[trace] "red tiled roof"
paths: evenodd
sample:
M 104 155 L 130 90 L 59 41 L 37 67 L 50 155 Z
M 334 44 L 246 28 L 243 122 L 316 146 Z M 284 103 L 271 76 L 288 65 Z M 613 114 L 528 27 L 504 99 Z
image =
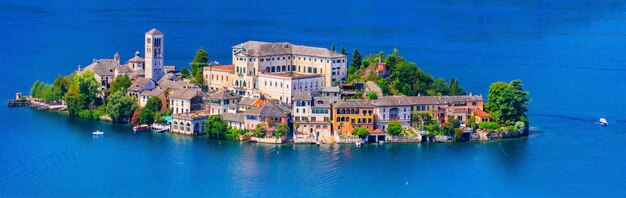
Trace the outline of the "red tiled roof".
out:
M 478 109 L 476 110 L 472 110 L 472 113 L 476 115 L 476 116 L 483 117 L 490 117 L 490 115 L 486 112 L 482 110 L 478 110 Z
M 236 67 L 233 65 L 214 65 L 216 66 L 211 66 L 212 69 L 222 70 L 229 71 L 233 70 Z

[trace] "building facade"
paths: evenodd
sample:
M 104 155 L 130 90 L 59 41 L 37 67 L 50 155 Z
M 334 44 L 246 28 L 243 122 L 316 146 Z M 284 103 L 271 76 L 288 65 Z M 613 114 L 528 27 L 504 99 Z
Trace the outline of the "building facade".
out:
M 157 29 L 153 29 L 145 33 L 145 77 L 152 79 L 155 81 L 159 81 L 164 73 L 163 67 L 164 53 L 164 34 Z
M 374 112 L 375 108 L 367 101 L 359 99 L 344 99 L 336 102 L 332 107 L 332 118 L 333 129 L 335 133 L 339 133 L 339 135 L 353 135 L 351 131 L 355 128 L 360 127 L 367 129 L 369 131 L 373 131 L 375 127 L 375 116 Z

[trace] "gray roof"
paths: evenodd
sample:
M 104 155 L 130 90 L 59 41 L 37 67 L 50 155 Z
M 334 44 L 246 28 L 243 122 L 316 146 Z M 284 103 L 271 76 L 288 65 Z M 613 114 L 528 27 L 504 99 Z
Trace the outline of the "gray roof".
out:
M 171 98 L 175 99 L 179 99 L 190 100 L 195 97 L 197 96 L 201 96 L 201 92 L 197 91 L 198 90 L 184 89 L 180 89 L 182 90 L 177 90 L 172 94 Z
M 296 45 L 286 42 L 278 42 L 274 43 L 257 41 L 248 41 L 243 43 L 236 45 L 231 48 L 236 49 L 242 49 L 243 47 L 243 52 L 251 56 L 262 56 L 285 55 L 299 55 L 319 57 L 326 58 L 345 58 L 347 56 L 330 50 L 326 48 L 312 47 L 308 46 Z
M 315 91 L 310 91 L 306 90 L 304 91 L 299 91 L 294 94 L 293 99 L 295 101 L 309 101 L 313 99 L 313 97 L 318 96 L 319 94 L 319 92 Z
M 470 102 L 479 101 L 483 101 L 483 99 L 481 95 L 464 95 L 462 96 L 442 96 L 443 99 L 448 102 Z
M 144 88 L 150 81 L 155 82 L 151 79 L 147 78 L 139 78 L 135 80 L 134 80 L 132 85 L 128 88 L 128 91 L 140 91 L 144 90 Z
M 321 90 L 321 92 L 339 93 L 341 91 L 339 87 L 323 87 Z
M 316 108 L 331 108 L 331 103 L 335 101 L 335 98 L 329 97 L 314 97 L 313 100 L 314 100 L 313 107 Z
M 259 107 L 256 107 L 246 111 L 244 114 L 247 115 L 251 115 L 269 117 L 287 117 L 290 112 L 289 108 L 277 103 L 268 101 Z
M 83 69 L 85 70 L 89 70 L 95 72 L 97 75 L 102 76 L 114 76 L 114 72 L 116 68 L 120 66 L 116 60 L 112 59 L 95 59 L 93 63 L 92 63 Z
M 243 123 L 244 121 L 245 115 L 240 113 L 241 114 L 229 113 L 222 113 L 221 116 L 224 120 L 234 122 L 238 122 Z
M 371 100 L 371 104 L 375 106 L 383 107 L 384 106 L 411 106 L 412 102 L 410 98 L 406 96 L 387 96 L 379 98 L 376 100 Z
M 211 99 L 221 100 L 230 99 L 237 99 L 242 98 L 242 96 L 232 91 L 228 90 L 218 90 L 217 92 L 210 94 L 209 94 L 208 98 Z
M 353 108 L 351 107 L 360 108 L 369 108 L 373 107 L 369 102 L 361 99 L 348 99 L 346 100 L 340 100 L 337 102 L 336 102 L 334 106 L 340 108 Z
M 164 34 L 155 28 L 152 29 L 145 33 L 147 35 L 162 35 Z
M 442 98 L 441 96 L 410 96 L 409 99 L 413 105 L 417 105 L 436 104 L 445 104 L 445 102 Z
M 140 94 L 140 95 L 145 96 L 160 96 L 164 94 L 164 90 L 160 89 L 153 89 L 151 90 L 142 91 Z

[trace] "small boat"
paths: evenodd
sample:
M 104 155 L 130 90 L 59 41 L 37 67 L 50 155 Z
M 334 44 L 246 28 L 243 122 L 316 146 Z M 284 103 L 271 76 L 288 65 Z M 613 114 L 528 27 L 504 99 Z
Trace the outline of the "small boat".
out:
M 360 147 L 362 143 L 357 141 L 356 143 L 355 141 L 355 145 L 358 147 Z
M 103 135 L 104 133 L 104 132 L 97 130 L 91 133 L 94 135 Z
M 605 118 L 600 118 L 599 123 L 599 124 L 603 126 L 607 126 L 608 124 L 608 123 Z
M 134 132 L 143 131 L 145 131 L 150 130 L 150 126 L 148 125 L 136 125 L 138 126 L 134 126 L 133 129 Z
M 164 124 L 154 123 L 152 126 L 152 130 L 153 130 L 160 133 L 163 132 L 168 131 L 170 128 L 170 126 L 166 124 Z

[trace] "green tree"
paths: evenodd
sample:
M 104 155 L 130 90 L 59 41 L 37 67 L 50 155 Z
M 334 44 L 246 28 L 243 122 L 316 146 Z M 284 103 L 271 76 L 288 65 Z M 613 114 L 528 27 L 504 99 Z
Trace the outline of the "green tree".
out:
M 85 71 L 81 73 L 74 76 L 74 84 L 76 84 L 78 89 L 78 94 L 83 95 L 88 108 L 91 107 L 91 108 L 95 107 L 96 99 L 98 92 L 99 84 L 96 80 L 94 76 L 94 73 L 90 71 Z
M 287 135 L 289 131 L 289 126 L 288 128 L 287 124 L 278 124 L 276 129 L 274 133 L 274 135 L 277 139 L 278 138 L 282 136 Z
M 331 51 L 335 52 L 336 51 L 335 48 L 335 44 L 333 43 L 331 47 Z
M 365 128 L 359 127 L 352 129 L 352 134 L 361 137 L 361 138 L 366 136 L 369 135 L 369 131 Z
M 145 108 L 143 110 L 142 108 L 139 119 L 139 124 L 144 124 L 149 125 L 153 123 L 154 122 L 154 118 L 155 114 L 152 110 Z
M 342 44 L 342 46 L 340 52 L 340 54 L 347 55 L 348 55 L 346 51 L 346 50 Z
M 453 96 L 458 95 L 464 95 L 465 93 L 465 92 L 464 88 L 460 87 L 458 83 L 458 80 L 454 78 L 451 78 L 449 88 L 449 95 Z
M 128 96 L 123 92 L 118 91 L 110 96 L 105 111 L 111 118 L 115 122 L 128 122 L 137 107 L 136 101 L 133 97 Z
M 186 78 L 188 77 L 190 73 L 188 69 L 186 68 L 188 67 L 183 67 L 181 70 L 181 74 L 182 78 Z
M 387 133 L 390 135 L 395 136 L 399 135 L 403 132 L 403 128 L 400 122 L 396 120 L 394 120 L 390 122 L 387 128 Z
M 431 85 L 431 88 L 434 92 L 434 94 L 428 94 L 431 95 L 448 95 L 449 91 L 449 89 L 448 85 L 444 79 L 442 78 L 438 78 L 438 79 L 434 81 Z
M 228 131 L 228 123 L 224 120 L 218 115 L 213 115 L 208 118 L 205 122 L 205 130 L 208 134 L 209 138 L 216 139 L 224 139 L 226 138 L 226 134 Z
M 374 92 L 368 92 L 367 97 L 369 100 L 374 100 L 378 99 L 378 97 L 376 93 Z
M 530 99 L 528 97 L 528 92 L 524 91 L 520 80 L 513 80 L 508 84 L 501 82 L 493 83 L 490 87 L 488 98 L 487 109 L 488 111 L 496 122 L 508 125 L 512 125 L 518 121 L 527 122 L 527 117 L 525 113 L 527 110 L 526 105 L 530 103 Z
M 204 81 L 203 76 L 203 68 L 207 66 L 209 61 L 208 52 L 201 48 L 202 49 L 198 49 L 190 65 L 192 71 L 192 75 L 195 80 L 196 84 L 201 87 L 204 87 L 203 82 Z
M 113 94 L 119 91 L 121 91 L 126 92 L 126 91 L 132 84 L 132 82 L 129 76 L 125 74 L 124 75 L 120 75 L 115 78 L 111 83 L 110 90 L 110 94 Z
M 156 96 L 151 96 L 147 101 L 145 107 L 145 108 L 153 111 L 154 112 L 158 112 L 162 109 L 162 105 L 161 98 L 160 98 Z
M 264 130 L 265 132 L 263 124 L 260 123 L 256 125 L 254 130 L 252 131 L 254 132 L 252 132 L 255 137 L 263 137 L 265 133 L 264 134 Z
M 53 98 L 56 100 L 59 100 L 64 99 L 64 96 L 67 92 L 71 83 L 71 81 L 69 81 L 64 77 L 60 75 L 59 74 L 52 85 L 52 90 L 51 90 Z
M 356 47 L 352 55 L 352 61 L 351 66 L 356 68 L 360 68 L 362 63 L 362 58 L 360 53 Z

